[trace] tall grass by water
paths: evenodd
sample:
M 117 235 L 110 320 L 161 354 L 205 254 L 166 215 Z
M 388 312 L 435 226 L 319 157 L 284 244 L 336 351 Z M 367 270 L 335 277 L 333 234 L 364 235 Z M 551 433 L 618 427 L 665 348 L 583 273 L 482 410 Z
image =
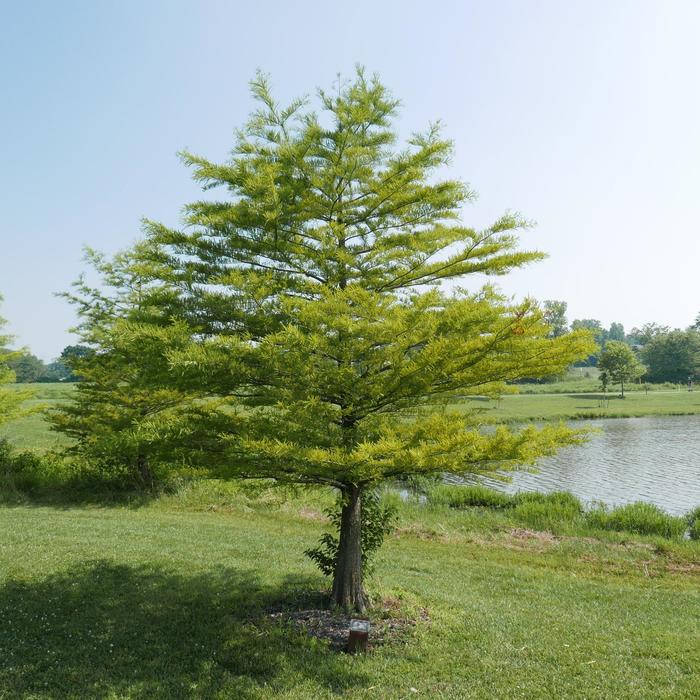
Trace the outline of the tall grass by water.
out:
M 588 509 L 573 494 L 566 492 L 543 493 L 533 492 L 521 492 L 513 495 L 499 492 L 481 485 L 467 485 L 459 486 L 443 484 L 428 489 L 426 496 L 428 504 L 458 509 L 480 507 L 508 512 L 513 523 L 550 531 L 582 534 L 603 530 L 656 536 L 675 540 L 694 535 L 700 507 L 684 517 L 670 515 L 657 506 L 643 501 L 611 508 L 599 503 Z

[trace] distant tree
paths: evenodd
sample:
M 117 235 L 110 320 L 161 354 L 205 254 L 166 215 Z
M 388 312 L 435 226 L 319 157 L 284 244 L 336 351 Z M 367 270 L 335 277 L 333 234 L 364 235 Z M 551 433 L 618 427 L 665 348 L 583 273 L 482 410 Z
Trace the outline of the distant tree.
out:
M 91 387 L 111 393 L 95 415 L 101 415 L 117 397 L 119 410 L 136 395 L 152 400 L 163 390 L 167 406 L 126 425 L 126 434 L 171 435 L 173 455 L 218 476 L 256 478 L 333 487 L 338 494 L 337 545 L 332 548 L 332 602 L 349 610 L 364 611 L 367 602 L 363 581 L 363 530 L 367 525 L 364 504 L 386 481 L 422 475 L 492 471 L 524 464 L 579 438 L 564 426 L 484 429 L 481 413 L 449 409 L 453 399 L 467 395 L 498 396 L 514 379 L 554 374 L 593 349 L 588 334 L 581 331 L 550 339 L 539 306 L 530 300 L 515 304 L 489 285 L 474 293 L 441 283 L 467 281 L 473 274 L 501 275 L 539 259 L 540 254 L 519 250 L 516 232 L 524 222 L 507 214 L 483 232 L 461 223 L 462 208 L 473 196 L 461 181 L 439 179 L 440 169 L 451 160 L 453 147 L 434 126 L 399 147 L 393 122 L 399 105 L 380 82 L 359 72 L 355 80 L 330 94 L 319 92 L 321 115 L 299 101 L 286 108 L 278 106 L 262 76 L 252 83 L 258 109 L 237 136 L 231 160 L 221 165 L 190 154 L 184 156 L 205 188 L 221 187 L 229 194 L 220 201 L 199 201 L 188 206 L 181 230 L 147 222 L 147 240 L 129 270 L 145 279 L 127 298 L 132 308 L 114 324 L 100 322 L 99 302 L 80 307 L 98 321 L 82 340 L 95 349 L 92 371 L 78 386 L 89 419 Z M 200 400 L 181 400 L 186 392 L 199 392 Z M 123 384 L 113 385 L 120 372 Z
M 691 328 L 697 331 L 700 331 L 700 313 L 698 313 L 693 324 L 692 324 Z
M 599 358 L 598 367 L 608 380 L 620 384 L 621 395 L 624 399 L 624 383 L 632 381 L 643 375 L 647 369 L 640 363 L 632 349 L 625 342 L 612 340 L 607 342 Z
M 543 303 L 543 313 L 545 321 L 550 327 L 549 337 L 559 337 L 568 331 L 568 322 L 566 317 L 567 303 L 563 301 L 551 300 L 545 300 Z
M 628 335 L 627 340 L 628 343 L 634 345 L 645 345 L 650 342 L 653 338 L 659 335 L 670 333 L 670 327 L 661 325 L 653 322 L 644 324 L 641 328 L 634 327 Z
M 600 321 L 596 319 L 575 319 L 571 324 L 571 331 L 586 330 L 592 333 L 597 346 L 597 350 L 589 355 L 586 359 L 576 363 L 576 366 L 596 366 L 598 362 L 599 353 L 604 346 L 607 339 L 607 331 L 602 326 Z
M 6 361 L 9 367 L 14 371 L 17 383 L 33 383 L 39 381 L 46 370 L 46 366 L 43 361 L 34 355 L 25 351 L 14 353 L 12 359 Z
M 607 334 L 607 340 L 613 340 L 622 342 L 626 342 L 626 337 L 624 329 L 624 326 L 620 323 L 613 322 L 610 327 Z
M 642 350 L 642 359 L 648 367 L 648 379 L 653 382 L 661 382 L 665 381 L 683 383 L 697 375 L 700 362 L 700 332 L 693 330 L 684 331 L 676 330 L 667 333 L 659 334 L 653 337 Z
M 82 345 L 71 345 L 65 347 L 60 356 L 53 362 L 48 365 L 44 377 L 44 381 L 76 382 L 81 380 L 80 376 L 72 369 L 93 352 L 89 347 Z
M 44 383 L 54 383 L 66 381 L 71 374 L 71 370 L 58 359 L 46 364 L 45 369 L 38 381 Z
M 32 397 L 32 391 L 20 391 L 7 386 L 15 383 L 15 373 L 8 364 L 17 358 L 18 353 L 9 350 L 8 346 L 12 341 L 12 337 L 1 332 L 7 322 L 0 316 L 0 425 L 16 418 L 24 413 L 22 406 L 25 400 Z

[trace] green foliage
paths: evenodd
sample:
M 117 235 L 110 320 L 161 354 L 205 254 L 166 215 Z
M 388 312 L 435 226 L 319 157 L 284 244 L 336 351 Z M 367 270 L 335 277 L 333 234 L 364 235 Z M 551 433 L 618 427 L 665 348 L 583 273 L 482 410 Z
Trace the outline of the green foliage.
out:
M 446 408 L 459 396 L 504 394 L 515 379 L 554 375 L 594 349 L 588 333 L 579 331 L 548 339 L 549 328 L 537 303 L 529 298 L 517 304 L 490 284 L 480 289 L 460 287 L 471 276 L 500 276 L 542 258 L 542 253 L 519 250 L 517 234 L 528 226 L 522 217 L 508 212 L 482 231 L 462 223 L 462 209 L 475 195 L 462 181 L 440 177 L 454 150 L 436 124 L 398 144 L 395 123 L 399 103 L 378 80 L 358 71 L 354 80 L 330 94 L 319 90 L 320 114 L 299 99 L 284 107 L 277 104 L 263 75 L 250 84 L 258 107 L 237 135 L 230 161 L 218 164 L 188 152 L 181 156 L 205 189 L 221 188 L 227 196 L 188 204 L 181 229 L 145 221 L 145 240 L 113 262 L 91 255 L 109 290 L 91 289 L 81 282 L 72 298 L 81 316 L 82 341 L 96 352 L 77 368 L 85 380 L 79 387 L 75 403 L 55 424 L 81 445 L 163 464 L 189 464 L 218 477 L 272 478 L 282 482 L 330 485 L 345 494 L 373 490 L 385 480 L 444 472 L 469 473 L 514 468 L 582 438 L 565 426 L 484 431 L 480 415 Z
M 700 540 L 700 506 L 698 506 L 689 513 L 688 513 L 687 517 L 688 533 L 691 540 Z
M 373 570 L 373 557 L 382 544 L 385 538 L 395 529 L 397 517 L 397 504 L 389 499 L 383 499 L 381 494 L 377 489 L 364 493 L 362 503 L 361 542 L 362 558 L 364 571 L 371 574 Z M 319 547 L 307 549 L 304 553 L 314 562 L 325 576 L 332 576 L 337 568 L 342 511 L 345 499 L 341 494 L 333 507 L 324 510 L 330 521 L 335 533 L 325 533 L 320 537 Z
M 566 316 L 567 303 L 563 301 L 551 300 L 545 300 L 543 303 L 543 312 L 544 320 L 550 326 L 549 337 L 558 337 L 565 334 L 568 329 L 568 324 Z
M 429 504 L 454 508 L 484 507 L 494 509 L 512 509 L 513 517 L 519 524 L 545 530 L 571 524 L 579 519 L 583 511 L 583 507 L 579 499 L 567 492 L 540 493 L 536 492 L 523 492 L 513 495 L 502 493 L 481 485 L 455 486 L 442 485 L 430 490 L 427 496 Z
M 433 506 L 444 506 L 456 509 L 478 507 L 507 511 L 514 524 L 553 532 L 580 531 L 586 527 L 601 530 L 608 530 L 658 536 L 669 539 L 681 539 L 688 527 L 691 538 L 700 539 L 700 506 L 683 518 L 670 515 L 657 506 L 644 502 L 639 502 L 610 509 L 603 504 L 597 504 L 587 512 L 579 499 L 569 492 L 522 492 L 512 495 L 502 493 L 481 485 L 458 486 L 448 485 L 438 485 L 427 492 L 427 502 Z
M 540 493 L 536 492 L 521 492 L 514 497 L 514 517 L 520 522 L 532 528 L 543 530 L 550 530 L 577 522 L 583 511 L 583 507 L 579 499 L 567 492 Z
M 598 362 L 599 354 L 607 339 L 607 332 L 602 326 L 599 320 L 595 319 L 574 319 L 571 324 L 571 331 L 585 330 L 589 331 L 593 336 L 596 346 L 596 350 L 592 352 L 584 359 L 576 363 L 576 366 L 596 366 Z
M 23 353 L 10 351 L 7 347 L 12 340 L 11 336 L 2 334 L 2 330 L 7 322 L 0 316 L 0 425 L 27 414 L 28 410 L 23 407 L 24 402 L 33 396 L 33 392 L 29 390 L 19 391 L 6 386 L 15 382 L 15 374 L 9 364 L 21 357 Z
M 610 509 L 600 503 L 586 514 L 586 519 L 590 526 L 597 528 L 630 532 L 647 535 L 657 535 L 672 539 L 680 539 L 686 531 L 687 524 L 685 518 L 672 516 L 666 513 L 660 507 L 644 502 L 636 502 Z
M 23 502 L 29 499 L 56 501 L 110 500 L 116 496 L 134 493 L 136 485 L 132 473 L 123 465 L 106 464 L 98 459 L 87 459 L 81 455 L 69 455 L 56 452 L 39 453 L 35 451 L 14 449 L 7 440 L 0 440 L 0 502 Z
M 624 396 L 624 383 L 632 381 L 643 375 L 647 369 L 639 361 L 631 348 L 623 341 L 609 340 L 599 358 L 598 367 L 610 381 L 620 384 L 622 396 Z
M 675 330 L 670 332 L 657 334 L 646 344 L 642 351 L 643 360 L 648 366 L 648 376 L 650 381 L 668 381 L 684 383 L 696 376 L 700 365 L 700 332 L 693 330 L 682 331 Z
M 43 361 L 29 352 L 22 351 L 14 354 L 12 358 L 6 360 L 6 364 L 14 372 L 16 383 L 33 383 L 39 381 L 46 371 L 46 366 Z
M 459 180 L 439 180 L 439 170 L 452 157 L 452 146 L 434 125 L 398 149 L 392 124 L 398 103 L 379 82 L 359 72 L 355 81 L 333 96 L 320 92 L 323 120 L 298 101 L 283 109 L 273 99 L 262 76 L 251 84 L 259 108 L 238 135 L 231 162 L 219 165 L 188 153 L 183 156 L 205 188 L 223 187 L 231 199 L 189 204 L 182 231 L 147 221 L 145 242 L 114 263 L 96 262 L 118 293 L 111 297 L 83 287 L 75 299 L 96 354 L 95 364 L 129 370 L 119 386 L 130 396 L 164 390 L 183 411 L 152 407 L 126 429 L 171 450 L 170 459 L 189 461 L 220 476 L 264 477 L 347 488 L 351 484 L 374 485 L 387 478 L 437 473 L 483 471 L 526 463 L 578 438 L 564 427 L 482 433 L 479 417 L 443 409 L 455 396 L 508 392 L 507 382 L 523 376 L 545 376 L 558 372 L 592 348 L 586 333 L 572 333 L 551 340 L 541 312 L 531 299 L 515 305 L 489 285 L 476 293 L 442 291 L 439 282 L 475 274 L 501 275 L 542 257 L 539 253 L 518 251 L 516 233 L 526 222 L 510 213 L 482 232 L 460 223 L 460 208 L 474 196 Z M 81 403 L 85 409 L 98 403 L 94 394 Z M 110 327 L 104 323 L 111 313 L 122 319 Z
M 614 341 L 625 342 L 626 338 L 626 335 L 624 330 L 624 326 L 620 323 L 613 322 L 610 327 L 607 333 L 607 337 L 606 341 Z
M 453 508 L 462 508 L 480 506 L 492 508 L 514 507 L 514 497 L 479 484 L 469 485 L 453 485 L 441 484 L 430 489 L 426 494 L 428 503 L 435 506 L 447 506 Z
M 64 295 L 78 307 L 81 323 L 78 329 L 83 345 L 66 347 L 61 358 L 68 366 L 73 377 L 80 378 L 70 402 L 55 407 L 48 416 L 52 427 L 72 440 L 68 452 L 95 462 L 101 470 L 111 471 L 116 479 L 127 478 L 145 488 L 155 488 L 159 469 L 159 445 L 181 406 L 200 397 L 200 392 L 187 392 L 166 384 L 165 376 L 169 370 L 167 353 L 176 351 L 189 341 L 188 333 L 178 324 L 140 326 L 136 332 L 133 319 L 140 313 L 138 276 L 130 268 L 134 257 L 130 254 L 122 254 L 109 262 L 89 249 L 85 255 L 101 275 L 106 287 L 92 288 L 81 279 L 75 284 L 76 292 Z M 158 429 L 154 431 L 153 422 L 157 415 Z
M 76 373 L 75 368 L 79 365 L 81 361 L 89 357 L 93 352 L 91 348 L 85 345 L 69 345 L 64 348 L 59 357 L 55 362 L 50 364 L 49 368 L 54 367 L 54 371 L 60 372 L 59 381 L 77 382 L 81 379 L 80 375 Z
M 15 497 L 32 488 L 35 484 L 34 476 L 39 458 L 31 453 L 17 453 L 7 440 L 0 439 L 0 501 L 9 496 Z
M 654 338 L 659 335 L 667 334 L 671 330 L 669 326 L 664 326 L 654 322 L 645 324 L 640 328 L 633 328 L 630 332 L 627 338 L 629 343 L 643 346 L 649 343 Z

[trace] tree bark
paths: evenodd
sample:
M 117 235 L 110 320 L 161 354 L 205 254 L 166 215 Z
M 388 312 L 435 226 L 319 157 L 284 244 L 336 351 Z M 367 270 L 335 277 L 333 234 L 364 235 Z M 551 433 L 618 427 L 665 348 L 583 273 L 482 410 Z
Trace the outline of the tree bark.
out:
M 136 465 L 139 477 L 143 486 L 149 490 L 153 490 L 155 486 L 155 477 L 149 465 L 147 455 L 138 452 L 136 459 Z
M 367 601 L 363 586 L 363 569 L 361 539 L 362 509 L 362 488 L 352 484 L 346 493 L 346 500 L 342 508 L 338 552 L 332 590 L 332 600 L 334 604 L 349 612 L 365 613 L 367 606 Z

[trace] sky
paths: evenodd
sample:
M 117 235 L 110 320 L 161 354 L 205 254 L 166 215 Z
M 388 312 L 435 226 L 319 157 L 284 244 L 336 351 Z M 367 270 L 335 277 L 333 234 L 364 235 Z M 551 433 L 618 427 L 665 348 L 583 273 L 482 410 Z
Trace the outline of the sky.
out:
M 674 327 L 688 327 L 700 310 L 700 88 L 699 2 L 695 0 L 454 0 L 242 2 L 206 0 L 66 0 L 55 2 L 0 0 L 0 293 L 5 297 L 0 310 L 17 342 L 47 361 L 76 339 L 67 330 L 76 323 L 72 308 L 60 296 L 86 267 L 82 259 L 84 245 L 111 254 L 138 241 L 142 216 L 177 226 L 183 205 L 203 195 L 176 155 L 183 147 L 219 162 L 227 159 L 235 130 L 253 108 L 247 84 L 258 68 L 268 73 L 280 102 L 332 85 L 338 74 L 350 76 L 358 62 L 380 77 L 402 103 L 398 130 L 407 135 L 439 119 L 457 149 L 448 176 L 461 178 L 480 194 L 462 213 L 465 224 L 483 228 L 509 209 L 537 223 L 522 236 L 522 247 L 546 251 L 548 259 L 497 281 L 512 296 L 566 300 L 569 317 L 621 322 L 628 328 L 653 321 Z

